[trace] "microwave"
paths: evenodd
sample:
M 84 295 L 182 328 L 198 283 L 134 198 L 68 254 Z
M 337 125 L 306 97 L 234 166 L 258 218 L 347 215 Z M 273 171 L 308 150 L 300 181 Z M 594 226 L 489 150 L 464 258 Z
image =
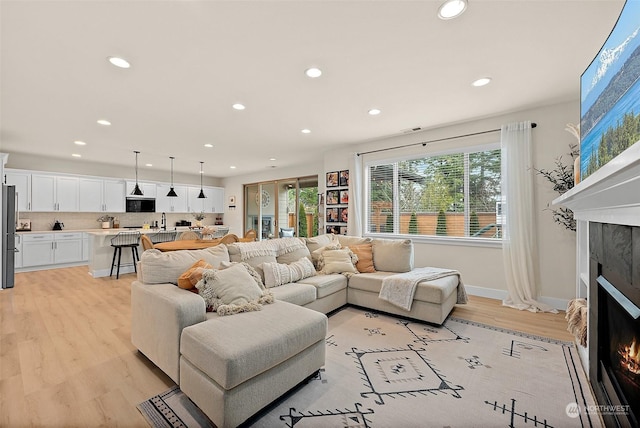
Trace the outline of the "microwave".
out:
M 126 198 L 126 212 L 147 212 L 145 213 L 155 212 L 156 204 L 156 200 L 152 198 Z

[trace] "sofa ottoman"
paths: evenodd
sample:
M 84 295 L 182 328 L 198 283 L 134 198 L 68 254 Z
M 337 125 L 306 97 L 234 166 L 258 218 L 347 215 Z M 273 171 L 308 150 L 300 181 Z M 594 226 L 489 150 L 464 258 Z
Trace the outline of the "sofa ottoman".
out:
M 324 314 L 283 301 L 277 301 L 272 304 L 264 305 L 261 311 L 241 313 L 228 316 L 215 316 L 204 322 L 183 329 L 180 345 L 180 388 L 219 428 L 237 426 L 320 369 L 325 364 L 325 339 L 327 332 L 327 318 Z

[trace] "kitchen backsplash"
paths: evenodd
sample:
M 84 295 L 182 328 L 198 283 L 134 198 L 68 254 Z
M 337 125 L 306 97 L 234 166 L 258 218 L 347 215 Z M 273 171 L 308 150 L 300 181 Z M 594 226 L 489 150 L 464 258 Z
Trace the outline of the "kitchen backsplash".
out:
M 142 226 L 146 221 L 153 225 L 157 220 L 159 227 L 161 223 L 161 213 L 63 213 L 49 212 L 45 213 L 41 212 L 20 212 L 20 219 L 31 219 L 31 231 L 46 231 L 51 230 L 56 220 L 64 224 L 64 229 L 70 230 L 89 229 L 100 229 L 102 224 L 96 220 L 103 215 L 108 215 L 119 218 L 120 228 L 131 226 Z M 178 214 L 166 213 L 167 229 L 173 229 L 178 221 L 185 220 L 195 224 L 195 220 L 191 214 Z M 202 221 L 203 225 L 212 225 L 216 222 L 216 217 L 222 217 L 222 214 L 207 214 L 204 220 Z

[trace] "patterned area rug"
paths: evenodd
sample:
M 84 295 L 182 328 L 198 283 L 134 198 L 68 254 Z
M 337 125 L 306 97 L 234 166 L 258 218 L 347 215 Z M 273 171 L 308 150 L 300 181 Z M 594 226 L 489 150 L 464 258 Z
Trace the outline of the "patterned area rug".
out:
M 600 418 L 581 410 L 595 405 L 589 386 L 573 344 L 521 333 L 450 317 L 443 326 L 437 327 L 349 306 L 329 317 L 326 365 L 316 376 L 302 384 L 247 422 L 246 427 L 463 427 L 601 427 Z M 139 409 L 153 427 L 212 426 L 211 422 L 178 389 L 174 388 L 141 404 Z

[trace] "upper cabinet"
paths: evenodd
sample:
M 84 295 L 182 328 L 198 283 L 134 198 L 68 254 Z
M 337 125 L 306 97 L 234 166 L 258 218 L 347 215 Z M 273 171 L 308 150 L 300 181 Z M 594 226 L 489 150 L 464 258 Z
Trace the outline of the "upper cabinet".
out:
M 70 212 L 77 212 L 79 209 L 79 177 L 49 175 L 31 174 L 31 195 L 32 207 L 31 211 L 36 211 L 49 212 L 53 211 Z
M 14 172 L 6 172 L 5 176 L 6 178 L 6 184 L 11 185 L 15 185 L 16 188 L 17 208 L 20 212 L 27 211 L 31 211 L 31 174 L 27 172 L 12 171 Z
M 156 204 L 156 212 L 175 213 L 181 213 L 188 212 L 187 201 L 187 190 L 186 186 L 174 186 L 174 190 L 178 196 L 176 197 L 170 197 L 166 196 L 170 190 L 171 186 L 167 184 L 158 184 L 156 188 L 157 189 Z
M 205 198 L 198 198 L 200 191 L 200 187 L 188 187 L 188 204 L 189 212 L 220 213 L 224 213 L 224 189 L 216 187 L 204 187 L 202 188 Z
M 96 178 L 80 178 L 79 185 L 79 210 L 82 212 L 109 212 L 118 213 L 125 212 L 125 182 L 122 180 L 107 180 Z
M 138 182 L 139 187 L 143 193 L 140 197 L 152 198 L 156 198 L 156 184 L 152 183 Z M 126 196 L 132 195 L 135 187 L 136 183 L 135 181 L 126 181 Z

